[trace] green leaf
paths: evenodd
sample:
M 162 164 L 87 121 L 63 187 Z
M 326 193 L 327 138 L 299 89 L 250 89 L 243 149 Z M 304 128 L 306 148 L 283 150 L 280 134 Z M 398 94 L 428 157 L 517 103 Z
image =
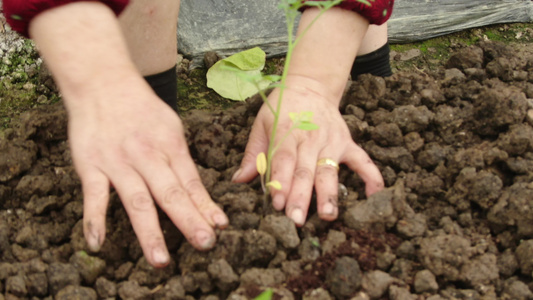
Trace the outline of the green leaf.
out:
M 273 296 L 273 292 L 272 289 L 268 289 L 255 298 L 253 299 L 256 300 L 271 300 Z
M 267 161 L 266 156 L 264 152 L 260 152 L 256 158 L 256 167 L 258 172 L 261 176 L 265 175 L 267 167 Z
M 266 88 L 270 85 L 272 81 L 263 77 L 260 71 L 263 69 L 266 59 L 266 54 L 258 47 L 257 47 L 233 55 L 214 64 L 207 72 L 207 86 L 213 89 L 221 96 L 232 100 L 243 101 L 257 93 L 258 91 Z
M 318 125 L 310 122 L 302 122 L 298 124 L 297 128 L 301 130 L 308 131 L 316 130 L 320 127 Z
M 277 75 L 264 75 L 263 78 L 264 79 L 268 80 L 272 82 L 277 82 L 281 80 L 281 76 Z
M 237 68 L 244 71 L 257 70 L 262 70 L 264 66 L 266 58 L 265 52 L 259 47 L 256 47 L 251 49 L 240 52 L 222 60 L 229 63 L 234 65 Z
M 293 123 L 297 123 L 299 120 L 299 114 L 294 112 L 289 112 L 289 117 Z
M 275 181 L 271 181 L 266 184 L 267 187 L 270 187 L 274 189 L 279 191 L 280 190 L 282 189 L 282 185 L 281 184 L 278 180 L 273 180 Z
M 302 111 L 304 112 L 300 112 L 300 121 L 305 122 L 312 122 L 313 117 L 314 113 L 310 111 Z

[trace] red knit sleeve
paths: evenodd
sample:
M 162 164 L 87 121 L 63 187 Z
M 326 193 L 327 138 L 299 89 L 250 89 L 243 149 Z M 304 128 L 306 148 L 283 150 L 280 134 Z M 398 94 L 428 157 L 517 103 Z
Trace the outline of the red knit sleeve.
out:
M 3 0 L 3 12 L 6 18 L 7 23 L 16 31 L 25 36 L 28 37 L 28 27 L 31 20 L 37 15 L 45 10 L 78 1 L 98 1 L 96 0 Z M 130 0 L 98 0 L 112 9 L 115 13 L 118 16 L 128 4 Z
M 344 9 L 351 10 L 358 13 L 368 20 L 370 24 L 380 25 L 386 22 L 390 17 L 392 13 L 394 2 L 394 0 L 344 0 L 337 6 Z M 321 1 L 327 1 L 325 0 L 304 0 L 304 2 Z

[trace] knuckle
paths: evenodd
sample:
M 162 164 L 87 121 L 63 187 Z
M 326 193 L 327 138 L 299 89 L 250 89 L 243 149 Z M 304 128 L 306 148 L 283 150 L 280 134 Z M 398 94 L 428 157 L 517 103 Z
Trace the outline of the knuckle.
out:
M 324 177 L 337 178 L 338 174 L 337 169 L 332 166 L 320 166 L 322 167 L 318 167 L 316 173 L 317 173 L 317 177 Z
M 154 142 L 148 137 L 144 135 L 137 133 L 128 138 L 123 145 L 121 149 L 120 154 L 122 157 L 131 159 L 142 158 L 144 159 L 152 157 L 154 154 Z
M 293 152 L 285 150 L 279 150 L 275 155 L 274 161 L 276 161 L 281 164 L 284 164 L 294 162 L 296 161 L 296 156 Z
M 294 177 L 299 180 L 310 181 L 314 180 L 313 179 L 313 173 L 309 168 L 305 167 L 297 167 L 294 173 Z
M 171 186 L 164 191 L 161 201 L 161 204 L 162 208 L 166 208 L 171 206 L 178 201 L 187 197 L 186 193 L 181 187 L 177 186 Z
M 186 187 L 189 194 L 196 207 L 201 211 L 206 211 L 212 208 L 214 204 L 210 199 L 208 195 L 207 191 L 205 191 L 204 187 L 200 179 L 193 179 L 187 183 Z
M 186 184 L 185 187 L 189 193 L 199 193 L 203 192 L 204 188 L 202 181 L 198 178 L 197 178 L 189 180 Z
M 132 197 L 131 205 L 134 211 L 146 211 L 152 209 L 153 209 L 154 205 L 152 198 L 147 194 L 143 192 L 135 193 Z
M 107 200 L 109 192 L 107 189 L 95 185 L 89 184 L 84 187 L 83 189 L 84 199 L 86 201 L 90 201 L 91 204 L 98 203 L 105 203 Z

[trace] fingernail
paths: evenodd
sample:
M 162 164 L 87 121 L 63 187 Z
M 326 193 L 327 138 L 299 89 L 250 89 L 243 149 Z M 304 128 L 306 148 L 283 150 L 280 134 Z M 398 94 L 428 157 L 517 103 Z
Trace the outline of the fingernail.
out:
M 227 217 L 223 214 L 215 214 L 213 217 L 213 222 L 215 223 L 216 227 L 221 228 L 225 228 L 228 224 L 229 221 Z
M 89 236 L 87 238 L 87 243 L 90 251 L 93 252 L 98 252 L 101 248 L 101 244 L 100 237 L 98 233 L 90 232 Z
M 234 182 L 237 178 L 238 180 L 238 178 L 242 172 L 242 170 L 240 167 L 234 174 L 232 177 L 231 181 Z
M 334 213 L 335 208 L 332 204 L 328 202 L 329 203 L 325 203 L 322 208 L 322 213 L 326 215 L 333 215 Z
M 272 201 L 273 206 L 277 211 L 281 211 L 283 208 L 285 204 L 285 199 L 283 195 L 282 194 L 278 194 L 276 195 L 275 195 Z
M 291 219 L 298 225 L 303 225 L 305 221 L 303 213 L 301 209 L 297 208 L 296 208 L 292 210 L 291 215 Z
M 197 243 L 200 248 L 205 250 L 209 249 L 213 247 L 215 242 L 215 237 L 211 234 L 206 231 L 202 230 L 201 230 L 197 232 L 195 236 Z
M 155 263 L 159 265 L 166 265 L 169 261 L 169 257 L 167 253 L 168 252 L 163 249 L 158 247 L 156 248 L 154 248 L 152 252 L 152 258 Z

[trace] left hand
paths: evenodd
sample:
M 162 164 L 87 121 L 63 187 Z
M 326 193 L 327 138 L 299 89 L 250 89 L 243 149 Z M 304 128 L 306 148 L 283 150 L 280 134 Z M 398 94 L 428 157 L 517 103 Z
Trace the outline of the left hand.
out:
M 319 217 L 330 222 L 338 217 L 338 171 L 336 167 L 326 164 L 317 167 L 317 162 L 324 158 L 345 164 L 365 181 L 367 197 L 384 188 L 384 182 L 379 170 L 364 150 L 354 142 L 347 126 L 338 109 L 339 99 L 330 93 L 328 89 L 318 82 L 303 76 L 288 76 L 287 87 L 284 92 L 281 112 L 275 140 L 276 144 L 293 125 L 289 117 L 290 112 L 310 111 L 314 113 L 313 122 L 319 126 L 318 130 L 306 131 L 295 129 L 273 155 L 271 180 L 278 180 L 283 188 L 279 191 L 272 190 L 273 207 L 278 210 L 285 208 L 286 213 L 299 227 L 305 223 L 314 185 L 316 191 Z M 263 105 L 254 123 L 241 166 L 232 179 L 236 182 L 247 182 L 257 176 L 256 157 L 261 152 L 267 152 L 274 120 L 274 116 L 267 106 Z M 279 89 L 275 89 L 269 96 L 268 100 L 275 109 L 278 99 Z

